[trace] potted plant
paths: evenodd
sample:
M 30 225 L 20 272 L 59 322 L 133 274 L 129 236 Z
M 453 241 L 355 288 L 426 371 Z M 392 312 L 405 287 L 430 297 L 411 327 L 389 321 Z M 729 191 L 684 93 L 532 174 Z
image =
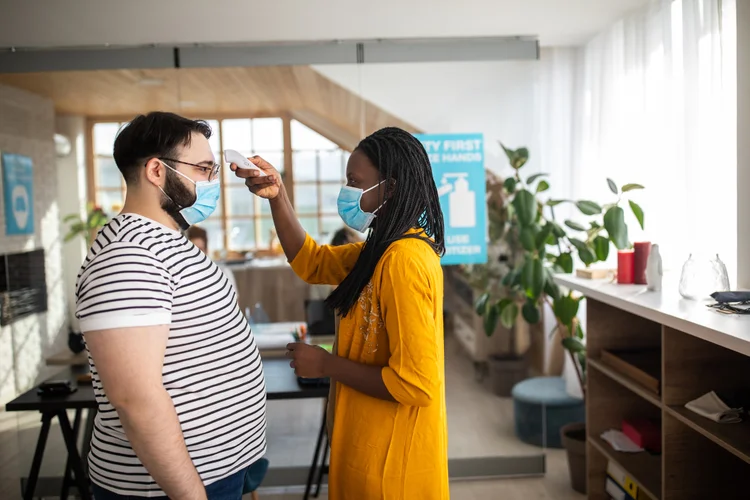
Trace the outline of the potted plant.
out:
M 500 299 L 506 295 L 506 289 L 502 283 L 503 278 L 511 269 L 522 253 L 523 249 L 514 234 L 506 231 L 508 224 L 508 196 L 504 188 L 504 180 L 490 171 L 486 171 L 486 194 L 489 238 L 488 245 L 488 263 L 461 266 L 461 274 L 474 291 L 474 296 L 486 301 L 492 298 Z M 482 330 L 488 336 L 496 337 L 495 349 L 490 350 L 484 369 L 494 393 L 501 397 L 510 397 L 512 386 L 528 377 L 530 366 L 528 353 L 531 341 L 528 325 L 521 321 L 508 326 L 498 322 L 490 323 L 486 317 L 478 318 L 478 330 Z
M 532 325 L 541 321 L 543 305 L 547 304 L 553 313 L 555 324 L 554 334 L 559 336 L 565 351 L 569 354 L 585 399 L 585 382 L 586 366 L 584 333 L 577 315 L 581 298 L 569 291 L 564 293 L 553 279 L 553 273 L 573 273 L 575 255 L 587 267 L 596 262 L 608 260 L 611 244 L 618 250 L 630 247 L 624 209 L 620 206 L 626 193 L 644 188 L 637 184 L 625 184 L 621 190 L 613 180 L 607 179 L 609 189 L 618 197 L 613 202 L 603 205 L 587 200 L 555 200 L 544 197 L 550 186 L 542 172 L 523 179 L 520 174 L 530 155 L 525 147 L 512 151 L 501 144 L 515 175 L 504 180 L 503 187 L 506 198 L 503 234 L 507 242 L 519 241 L 522 252 L 507 261 L 509 269 L 501 281 L 501 295 L 489 290 L 476 301 L 476 310 L 484 319 L 486 334 L 491 335 L 498 323 L 510 329 L 521 319 Z M 585 423 L 575 423 L 562 428 L 562 441 L 568 452 L 574 490 L 585 490 Z M 572 203 L 586 219 L 586 226 L 572 219 L 559 224 L 555 216 L 555 207 L 563 203 Z M 642 229 L 644 224 L 644 215 L 640 206 L 632 200 L 627 201 Z
M 67 242 L 80 235 L 84 237 L 88 247 L 92 245 L 92 236 L 108 222 L 108 217 L 101 207 L 89 203 L 87 206 L 87 215 L 85 220 L 81 219 L 80 215 L 76 213 L 67 215 L 62 221 L 70 224 L 68 231 L 63 240 Z

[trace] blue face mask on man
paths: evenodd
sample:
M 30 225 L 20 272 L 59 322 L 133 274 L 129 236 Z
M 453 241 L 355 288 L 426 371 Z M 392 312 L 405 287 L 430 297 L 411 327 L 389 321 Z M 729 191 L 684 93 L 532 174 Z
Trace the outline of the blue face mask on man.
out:
M 369 228 L 376 216 L 376 212 L 385 204 L 385 200 L 374 212 L 366 212 L 361 209 L 361 199 L 364 194 L 378 187 L 385 181 L 382 181 L 366 190 L 349 186 L 342 186 L 337 201 L 338 212 L 344 223 L 351 228 L 359 232 L 364 232 Z
M 195 191 L 196 198 L 192 205 L 183 208 L 176 202 L 174 203 L 180 207 L 180 214 L 189 225 L 197 224 L 207 219 L 216 209 L 221 192 L 220 185 L 220 181 L 218 177 L 210 181 L 195 181 L 160 160 L 162 164 L 176 173 L 186 178 L 196 186 Z M 164 195 L 174 201 L 160 186 L 159 188 Z

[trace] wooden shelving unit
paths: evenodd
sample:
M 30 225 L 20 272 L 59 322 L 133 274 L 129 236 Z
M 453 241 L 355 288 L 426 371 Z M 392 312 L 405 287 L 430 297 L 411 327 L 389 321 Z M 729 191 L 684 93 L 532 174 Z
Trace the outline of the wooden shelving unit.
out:
M 615 462 L 655 500 L 726 499 L 750 499 L 747 482 L 750 477 L 750 418 L 738 424 L 719 424 L 685 409 L 686 403 L 712 390 L 724 398 L 734 398 L 729 404 L 750 408 L 750 339 L 750 317 L 722 316 L 699 303 L 645 291 L 645 287 L 612 285 L 597 281 L 557 276 L 557 283 L 586 294 L 587 320 L 587 437 L 588 499 L 609 500 L 605 487 L 607 465 L 610 460 Z M 602 351 L 637 348 L 660 349 L 661 356 L 660 390 L 658 395 L 600 360 Z M 646 418 L 661 421 L 662 454 L 617 452 L 600 437 L 605 430 L 621 428 L 622 420 L 628 418 Z

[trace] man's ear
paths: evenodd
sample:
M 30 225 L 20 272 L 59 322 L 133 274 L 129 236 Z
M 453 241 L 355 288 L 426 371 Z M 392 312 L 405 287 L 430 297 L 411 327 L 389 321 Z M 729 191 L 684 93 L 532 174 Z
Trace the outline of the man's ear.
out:
M 162 163 L 156 158 L 152 158 L 145 164 L 145 174 L 147 179 L 153 184 L 159 186 L 163 186 L 165 182 L 166 173 L 166 169 Z

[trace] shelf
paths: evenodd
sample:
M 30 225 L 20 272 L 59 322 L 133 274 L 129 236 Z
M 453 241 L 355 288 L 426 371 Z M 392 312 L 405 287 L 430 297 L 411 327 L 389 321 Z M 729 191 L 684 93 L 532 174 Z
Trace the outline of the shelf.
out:
M 587 360 L 587 365 L 594 368 L 598 371 L 626 388 L 657 407 L 661 408 L 661 398 L 638 383 L 626 376 L 604 364 L 600 360 L 591 358 Z
M 661 457 L 657 455 L 652 455 L 646 452 L 634 453 L 628 453 L 618 452 L 611 448 L 611 446 L 598 436 L 589 435 L 588 440 L 596 449 L 608 459 L 614 461 L 625 471 L 627 475 L 631 476 L 648 495 L 657 500 L 661 499 L 662 466 L 661 463 Z
M 675 418 L 736 456 L 750 465 L 750 421 L 744 421 L 740 423 L 732 424 L 722 424 L 716 423 L 689 410 L 681 406 L 665 406 L 665 410 Z

